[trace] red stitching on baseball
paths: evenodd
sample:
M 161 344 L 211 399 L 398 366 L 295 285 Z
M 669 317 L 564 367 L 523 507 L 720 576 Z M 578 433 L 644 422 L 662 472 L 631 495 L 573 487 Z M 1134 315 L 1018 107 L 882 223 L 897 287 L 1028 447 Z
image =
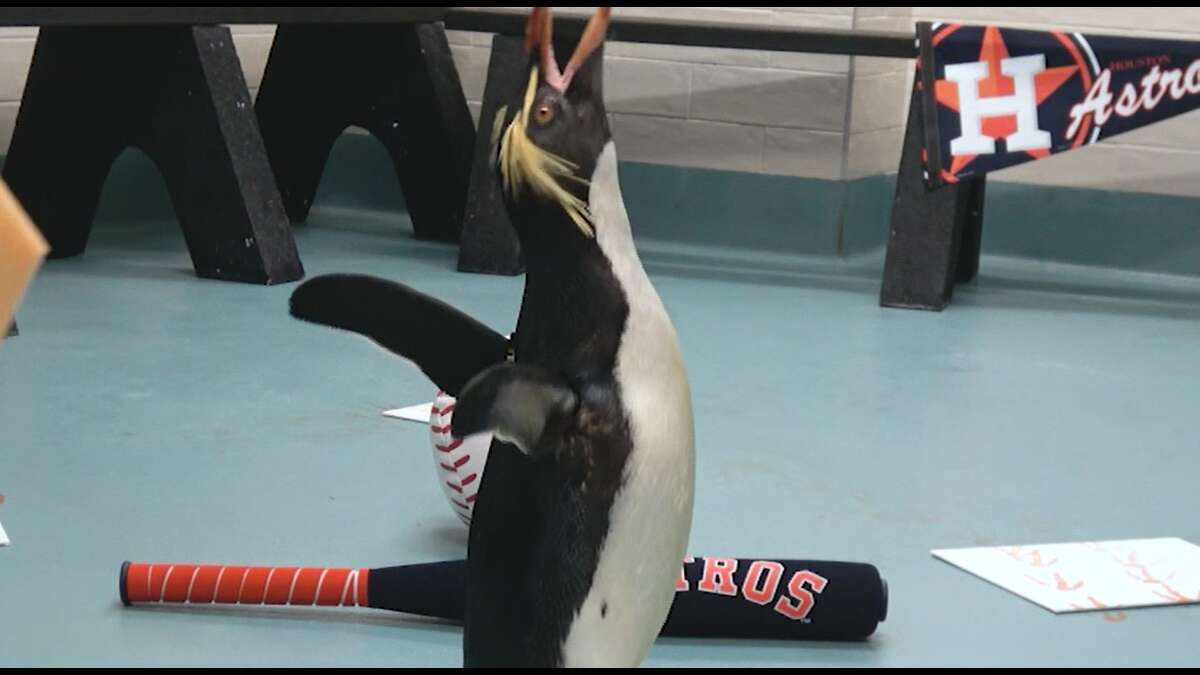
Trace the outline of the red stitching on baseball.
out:
M 441 469 L 453 474 L 460 479 L 457 483 L 449 480 L 444 482 L 447 487 L 465 497 L 465 501 L 451 497 L 450 501 L 462 512 L 462 516 L 469 524 L 472 506 L 476 499 L 474 494 L 467 494 L 464 488 L 475 482 L 478 478 L 478 473 L 472 473 L 464 477 L 459 476 L 459 471 L 471 461 L 470 453 L 457 458 L 448 457 L 445 462 L 437 462 Z M 452 437 L 452 424 L 439 425 L 433 424 L 431 419 L 431 429 L 434 434 L 450 434 L 450 442 L 446 444 L 435 444 L 435 448 L 442 453 L 450 453 L 461 447 L 465 439 Z M 441 408 L 433 404 L 431 412 L 437 422 L 448 421 L 447 415 L 455 410 L 456 404 L 452 398 L 450 403 Z M 443 390 L 438 390 L 438 399 L 446 395 Z

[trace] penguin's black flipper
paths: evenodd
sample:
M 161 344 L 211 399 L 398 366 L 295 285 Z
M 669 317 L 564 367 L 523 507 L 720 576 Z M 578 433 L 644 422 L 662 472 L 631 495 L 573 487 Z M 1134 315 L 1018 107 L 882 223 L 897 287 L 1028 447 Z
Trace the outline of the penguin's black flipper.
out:
M 505 361 L 508 347 L 507 338 L 451 306 L 401 284 L 365 275 L 335 274 L 316 277 L 301 284 L 290 297 L 291 315 L 305 321 L 349 331 L 365 336 L 386 349 L 412 361 L 442 390 L 455 398 L 469 380 L 490 366 Z
M 467 383 L 456 402 L 451 432 L 454 437 L 461 438 L 487 431 L 491 432 L 500 440 L 512 443 L 527 455 L 537 454 L 545 447 L 540 441 L 561 428 L 573 417 L 580 399 L 565 378 L 544 368 L 516 363 L 503 363 L 489 368 Z

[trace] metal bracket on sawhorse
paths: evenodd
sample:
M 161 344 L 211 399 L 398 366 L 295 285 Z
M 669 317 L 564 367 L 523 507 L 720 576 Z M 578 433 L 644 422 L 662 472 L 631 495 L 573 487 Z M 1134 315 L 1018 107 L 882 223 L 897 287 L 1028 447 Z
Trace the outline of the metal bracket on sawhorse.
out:
M 981 176 L 936 189 L 929 189 L 925 179 L 926 168 L 922 158 L 927 138 L 936 131 L 932 123 L 934 110 L 922 108 L 931 103 L 922 93 L 922 88 L 933 88 L 932 68 L 920 68 L 914 81 L 892 212 L 880 300 L 882 306 L 940 311 L 951 301 L 955 284 L 973 281 L 978 273 L 985 194 L 985 178 Z M 927 24 L 918 27 L 922 53 L 921 63 L 932 64 L 928 50 Z M 935 138 L 928 147 L 938 147 Z
M 222 26 L 153 25 L 133 26 L 43 26 L 39 33 L 3 176 L 51 246 L 50 258 L 82 254 L 86 246 L 103 186 L 114 160 L 127 146 L 142 149 L 159 168 L 177 214 L 197 274 L 202 277 L 273 285 L 302 278 L 303 271 L 257 126 L 252 105 L 229 29 Z

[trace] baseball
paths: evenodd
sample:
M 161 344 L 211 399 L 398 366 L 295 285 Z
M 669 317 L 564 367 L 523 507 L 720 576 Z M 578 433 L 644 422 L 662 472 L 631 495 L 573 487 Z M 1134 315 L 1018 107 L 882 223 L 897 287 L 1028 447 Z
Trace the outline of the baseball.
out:
M 436 475 L 453 512 L 469 527 L 478 487 L 485 465 L 492 438 L 490 433 L 477 434 L 463 439 L 454 439 L 451 435 L 451 422 L 456 399 L 439 390 L 433 402 L 430 419 L 431 438 L 433 445 L 433 456 Z

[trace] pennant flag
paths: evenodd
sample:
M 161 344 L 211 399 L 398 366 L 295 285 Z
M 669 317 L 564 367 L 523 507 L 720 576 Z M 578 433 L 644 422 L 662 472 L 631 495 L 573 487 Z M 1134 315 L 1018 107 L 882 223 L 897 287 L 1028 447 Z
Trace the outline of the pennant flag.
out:
M 924 37 L 919 68 L 931 69 L 921 73 L 928 182 L 935 187 L 1077 148 L 1196 109 L 1200 106 L 1200 42 L 1088 35 L 1065 32 L 1019 30 L 1000 27 L 953 24 L 926 24 L 918 27 Z

